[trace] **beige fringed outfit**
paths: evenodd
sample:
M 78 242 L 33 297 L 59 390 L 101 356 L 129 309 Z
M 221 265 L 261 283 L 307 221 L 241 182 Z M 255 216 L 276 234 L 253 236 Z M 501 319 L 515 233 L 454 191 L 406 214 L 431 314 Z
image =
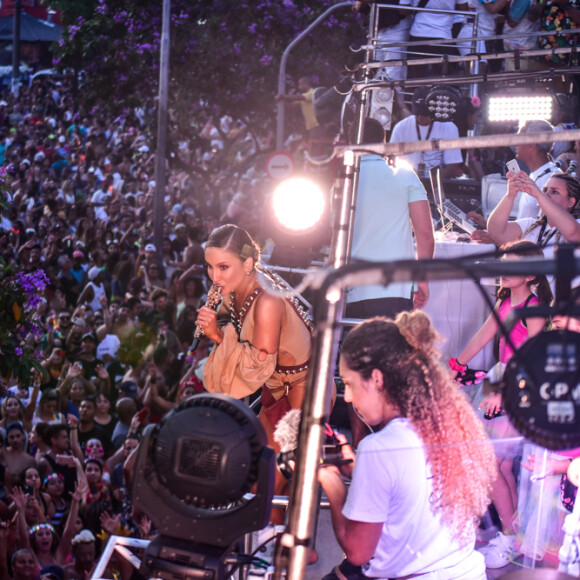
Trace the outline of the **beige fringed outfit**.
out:
M 251 345 L 254 333 L 255 321 L 255 306 L 262 293 L 258 292 L 248 309 L 245 317 L 240 322 L 241 326 L 239 337 L 235 323 L 231 322 L 221 328 L 223 335 L 223 341 L 215 346 L 205 366 L 203 378 L 204 387 L 211 392 L 225 393 L 237 398 L 242 398 L 252 394 L 263 386 L 269 389 L 273 397 L 278 401 L 288 389 L 288 397 L 291 408 L 301 408 L 306 384 L 307 366 L 310 355 L 311 343 L 310 331 L 301 315 L 288 300 L 284 300 L 285 310 L 282 322 L 279 347 L 277 353 L 267 355 L 264 361 L 258 359 L 260 352 Z M 272 446 L 272 426 L 261 410 L 260 419 L 266 430 L 269 442 Z M 229 296 L 225 296 L 217 317 L 229 312 L 231 308 Z M 282 366 L 277 363 L 281 359 L 289 366 Z

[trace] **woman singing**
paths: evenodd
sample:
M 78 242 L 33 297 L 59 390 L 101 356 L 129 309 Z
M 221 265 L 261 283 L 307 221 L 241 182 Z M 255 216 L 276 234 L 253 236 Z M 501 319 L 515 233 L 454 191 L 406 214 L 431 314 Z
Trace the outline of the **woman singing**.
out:
M 215 344 L 204 370 L 203 383 L 207 391 L 227 393 L 237 398 L 248 396 L 262 387 L 262 409 L 259 416 L 267 434 L 269 443 L 274 449 L 273 432 L 276 422 L 288 408 L 302 408 L 311 343 L 310 329 L 304 313 L 295 302 L 274 296 L 264 291 L 257 280 L 256 269 L 260 254 L 259 248 L 246 231 L 234 225 L 223 225 L 212 232 L 205 246 L 205 258 L 213 285 L 219 287 L 223 296 L 222 304 L 217 313 L 206 305 L 200 309 L 196 323 Z M 218 322 L 225 316 L 228 324 L 218 326 Z
M 440 356 L 435 346 L 438 337 L 428 317 L 420 311 L 398 314 L 397 319 L 374 318 L 357 325 L 343 341 L 339 368 L 345 387 L 345 401 L 350 402 L 368 424 L 383 426 L 381 430 L 364 438 L 359 444 L 349 494 L 337 467 L 327 466 L 319 470 L 319 478 L 330 503 L 334 531 L 351 564 L 363 567 L 358 576 L 350 573 L 348 578 L 409 578 L 459 580 L 486 579 L 483 556 L 474 551 L 475 527 L 488 504 L 491 485 L 495 478 L 495 460 L 492 447 L 468 402 L 453 383 L 448 372 L 440 363 Z M 348 447 L 344 456 L 355 457 Z

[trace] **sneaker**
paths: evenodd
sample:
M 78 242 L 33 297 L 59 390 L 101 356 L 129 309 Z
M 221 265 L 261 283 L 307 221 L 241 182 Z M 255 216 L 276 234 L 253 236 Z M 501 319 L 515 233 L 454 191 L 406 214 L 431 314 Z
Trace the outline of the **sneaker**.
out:
M 516 536 L 514 535 L 505 535 L 499 531 L 495 538 L 491 540 L 487 546 L 477 550 L 484 555 L 485 563 L 486 567 L 492 569 L 499 569 L 509 564 L 512 551 L 514 547 Z

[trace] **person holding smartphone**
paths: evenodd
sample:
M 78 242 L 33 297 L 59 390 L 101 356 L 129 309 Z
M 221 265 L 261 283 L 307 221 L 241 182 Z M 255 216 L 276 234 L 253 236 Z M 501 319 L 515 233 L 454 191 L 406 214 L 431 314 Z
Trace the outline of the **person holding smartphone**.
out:
M 533 180 L 524 171 L 508 172 L 508 190 L 488 219 L 488 231 L 497 243 L 503 244 L 521 239 L 532 241 L 544 249 L 545 258 L 552 258 L 554 247 L 560 243 L 580 243 L 580 223 L 577 217 L 579 211 L 580 191 L 580 182 L 573 176 L 561 173 L 552 175 L 541 190 Z M 539 218 L 529 217 L 510 221 L 510 215 L 517 196 L 521 190 L 538 202 L 541 213 Z
M 56 347 L 51 350 L 50 354 L 41 364 L 46 372 L 43 376 L 43 388 L 55 389 L 58 388 L 59 380 L 61 376 L 66 359 L 66 351 L 60 347 Z
M 516 146 L 516 158 L 522 161 L 528 169 L 530 178 L 541 191 L 548 180 L 552 175 L 562 173 L 552 159 L 550 154 L 553 148 L 554 142 L 541 143 L 520 144 Z M 517 208 L 517 219 L 530 218 L 537 218 L 540 211 L 537 199 L 523 190 Z M 546 120 L 529 120 L 519 129 L 518 134 L 529 134 L 550 133 L 554 132 L 554 127 Z M 512 169 L 508 165 L 508 171 L 519 170 L 520 166 Z

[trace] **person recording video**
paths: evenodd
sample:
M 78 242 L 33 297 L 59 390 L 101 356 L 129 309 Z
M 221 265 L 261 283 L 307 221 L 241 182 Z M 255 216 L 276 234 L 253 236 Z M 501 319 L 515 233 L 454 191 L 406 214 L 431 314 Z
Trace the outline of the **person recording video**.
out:
M 495 459 L 493 449 L 472 409 L 440 362 L 436 344 L 438 337 L 428 316 L 420 311 L 400 313 L 394 320 L 380 317 L 367 320 L 352 329 L 343 341 L 339 368 L 345 387 L 345 400 L 351 402 L 367 423 L 382 426 L 381 430 L 364 438 L 359 444 L 348 494 L 340 469 L 333 465 L 320 467 L 318 477 L 330 504 L 334 532 L 349 561 L 342 562 L 338 571 L 324 578 L 400 578 L 421 575 L 422 579 L 444 578 L 449 579 L 486 579 L 483 556 L 474 550 L 476 525 L 488 506 L 491 485 L 496 476 Z M 351 448 L 344 446 L 343 456 L 355 458 Z M 348 476 L 351 465 L 341 468 Z M 339 434 L 342 444 L 347 439 Z

